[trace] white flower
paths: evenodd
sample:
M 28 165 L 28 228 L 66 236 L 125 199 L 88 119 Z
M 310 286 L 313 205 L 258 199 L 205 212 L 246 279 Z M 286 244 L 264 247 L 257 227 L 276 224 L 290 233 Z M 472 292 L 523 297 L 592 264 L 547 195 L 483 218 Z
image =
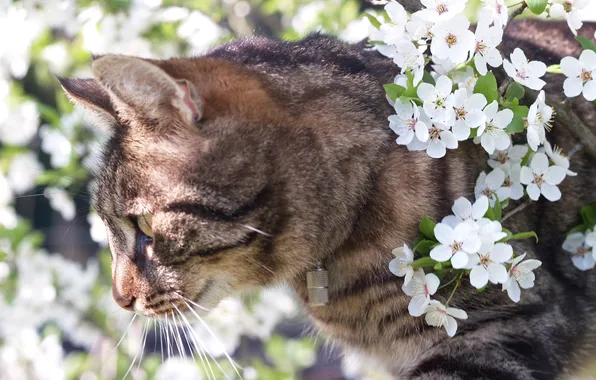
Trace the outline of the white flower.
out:
M 539 145 L 544 144 L 546 140 L 546 131 L 550 131 L 551 127 L 551 123 L 553 116 L 553 108 L 545 104 L 545 95 L 544 91 L 541 91 L 536 100 L 530 107 L 527 120 L 528 124 L 527 131 L 527 140 L 530 147 L 535 151 L 537 150 Z
M 465 66 L 465 68 L 452 71 L 451 77 L 455 83 L 457 83 L 459 89 L 465 89 L 470 97 L 473 94 L 474 88 L 479 77 L 474 73 L 474 69 L 469 66 Z
M 404 41 L 397 44 L 396 47 L 397 52 L 394 57 L 394 61 L 401 69 L 402 74 L 406 72 L 409 68 L 414 76 L 412 85 L 417 86 L 423 78 L 425 60 L 423 52 L 410 41 Z
M 405 28 L 405 26 L 408 20 L 408 15 L 403 6 L 399 3 L 395 1 L 390 1 L 384 8 L 390 18 L 390 22 L 381 24 L 380 30 L 383 34 L 383 42 L 390 45 L 394 45 L 403 40 Z
M 509 278 L 504 284 L 503 282 L 502 290 L 507 290 L 508 295 L 512 301 L 519 302 L 520 298 L 520 287 L 524 289 L 532 288 L 534 285 L 535 275 L 532 271 L 538 268 L 542 264 L 539 260 L 531 259 L 522 262 L 526 255 L 525 253 L 522 255 L 517 257 L 511 261 L 511 266 L 509 270 Z
M 425 275 L 423 269 L 418 269 L 414 274 L 412 278 L 408 283 L 403 285 L 402 289 L 406 295 L 411 296 L 412 298 L 408 306 L 408 310 L 411 315 L 416 317 L 422 315 L 425 311 L 430 302 L 430 296 L 436 292 L 440 283 L 440 281 L 437 276 L 431 273 Z
M 467 313 L 462 310 L 454 308 L 446 307 L 438 301 L 432 300 L 426 309 L 425 318 L 427 324 L 431 326 L 441 327 L 444 326 L 447 333 L 450 337 L 454 336 L 457 330 L 457 323 L 455 318 L 462 319 L 467 319 Z
M 391 272 L 395 275 L 399 277 L 404 277 L 404 285 L 407 285 L 411 280 L 414 273 L 414 270 L 412 266 L 414 254 L 412 250 L 405 244 L 401 247 L 395 248 L 392 252 L 395 257 L 389 264 L 389 268 Z
M 32 152 L 26 152 L 28 153 L 19 154 L 13 157 L 7 174 L 7 178 L 13 190 L 18 194 L 22 194 L 34 188 L 35 186 L 37 176 L 41 173 L 43 168 L 35 156 Z
M 417 13 L 412 14 L 411 20 L 406 25 L 406 31 L 409 33 L 413 40 L 425 40 L 429 39 L 433 37 L 431 29 L 435 22 L 424 20 L 421 17 L 420 12 L 415 12 Z
M 107 233 L 106 228 L 103 222 L 97 213 L 93 212 L 90 212 L 87 217 L 87 220 L 90 226 L 90 233 L 92 240 L 96 242 L 103 247 L 107 247 L 108 245 Z
M 510 137 L 505 131 L 506 127 L 510 124 L 513 119 L 514 113 L 509 109 L 504 109 L 498 112 L 498 105 L 497 101 L 494 101 L 484 109 L 484 111 L 486 118 L 486 123 L 481 124 L 477 132 L 477 136 L 480 140 L 482 146 L 490 155 L 496 150 L 503 150 L 508 148 L 510 144 Z
M 169 379 L 192 380 L 203 379 L 203 377 L 200 369 L 196 364 L 194 360 L 177 356 L 172 357 L 168 357 L 165 361 L 159 368 L 155 374 L 155 378 L 160 379 L 164 379 L 171 378 Z
M 421 0 L 421 3 L 427 8 L 415 13 L 419 15 L 420 18 L 427 21 L 436 22 L 442 20 L 447 20 L 462 12 L 465 8 L 467 0 Z
M 563 85 L 565 96 L 570 97 L 574 97 L 579 95 L 582 93 L 585 98 L 590 101 L 594 101 L 596 98 L 596 81 L 594 81 L 596 73 L 596 52 L 589 50 L 584 50 L 580 56 L 579 60 L 573 57 L 564 57 L 561 61 L 561 69 L 568 78 L 565 80 Z
M 26 101 L 21 104 L 8 110 L 6 115 L 2 115 L 2 111 L 0 108 L 0 141 L 6 144 L 22 146 L 27 145 L 35 135 L 39 122 L 39 114 L 37 110 L 37 104 L 32 101 Z
M 49 199 L 50 205 L 55 211 L 59 212 L 63 219 L 67 221 L 73 220 L 76 214 L 76 210 L 75 205 L 72 199 L 68 196 L 67 192 L 62 189 L 58 188 L 45 188 L 44 191 L 44 196 Z
M 475 192 L 476 199 L 483 195 L 487 196 L 491 205 L 493 207 L 498 196 L 499 202 L 501 202 L 510 197 L 509 189 L 503 186 L 505 179 L 505 172 L 499 168 L 495 168 L 488 175 L 484 172 L 481 173 L 476 181 Z
M 528 151 L 528 145 L 514 145 L 509 147 L 508 151 L 495 151 L 490 157 L 488 161 L 488 165 L 492 168 L 502 167 L 508 167 L 512 164 L 519 164 Z
M 429 140 L 426 144 L 426 151 L 429 156 L 433 158 L 442 158 L 446 153 L 446 149 L 455 149 L 459 146 L 457 140 L 453 133 L 445 126 L 439 123 L 426 120 L 427 125 L 430 125 L 429 132 Z
M 561 193 L 557 185 L 562 182 L 566 175 L 565 169 L 559 166 L 549 166 L 549 161 L 547 156 L 541 152 L 535 154 L 530 163 L 530 167 L 524 166 L 521 168 L 520 179 L 522 183 L 527 185 L 526 190 L 530 198 L 535 201 L 539 198 L 541 194 L 550 201 L 558 201 L 561 197 Z
M 577 34 L 577 30 L 581 28 L 583 24 L 582 21 L 582 9 L 586 7 L 589 3 L 589 0 L 552 0 L 552 4 L 549 11 L 550 16 L 556 18 L 565 16 L 569 27 L 574 34 Z
M 412 142 L 415 135 L 417 139 L 422 142 L 426 142 L 429 138 L 429 134 L 428 127 L 424 121 L 420 120 L 420 109 L 412 102 L 403 103 L 397 98 L 394 105 L 394 108 L 397 114 L 389 116 L 390 128 L 399 136 L 396 141 L 399 145 L 407 145 Z
M 453 228 L 454 228 L 459 224 L 465 221 L 478 221 L 485 215 L 488 210 L 489 203 L 487 196 L 482 196 L 477 199 L 473 205 L 467 198 L 463 197 L 458 198 L 454 203 L 452 208 L 453 215 L 450 215 L 443 218 L 442 223 L 446 224 Z
M 583 271 L 586 271 L 594 268 L 596 264 L 593 249 L 595 241 L 588 245 L 587 235 L 580 232 L 569 234 L 563 243 L 562 247 L 566 252 L 573 254 L 571 258 L 574 266 Z M 587 234 L 591 232 L 588 229 Z M 594 231 L 590 233 L 594 234 Z
M 545 141 L 544 146 L 545 152 L 552 162 L 556 165 L 565 168 L 567 176 L 575 176 L 578 174 L 568 169 L 570 166 L 570 159 L 562 153 L 562 149 L 555 146 L 554 150 L 551 145 L 548 141 Z
M 490 252 L 493 248 L 496 242 L 506 237 L 507 235 L 503 230 L 502 225 L 497 221 L 492 221 L 487 218 L 483 218 L 478 220 L 475 227 L 479 228 L 478 229 L 477 233 L 480 238 L 481 242 L 481 246 L 478 252 Z M 473 265 L 476 265 L 476 261 L 474 257 L 468 262 L 467 269 L 471 269 Z M 475 253 L 473 256 L 477 256 Z
M 508 274 L 504 264 L 507 261 L 513 256 L 513 249 L 510 244 L 498 243 L 493 245 L 492 249 L 489 251 L 476 254 L 470 256 L 470 262 L 468 266 L 472 267 L 470 274 L 470 282 L 475 288 L 479 289 L 487 285 L 488 281 L 494 284 L 507 282 Z
M 511 62 L 505 59 L 503 62 L 503 66 L 507 74 L 517 82 L 531 89 L 537 90 L 541 90 L 546 83 L 539 78 L 546 74 L 546 66 L 543 62 L 537 61 L 528 61 L 524 53 L 520 48 L 516 48 L 509 58 L 511 58 Z
M 474 33 L 469 30 L 470 22 L 464 15 L 459 15 L 449 20 L 435 24 L 431 30 L 433 34 L 432 42 L 430 47 L 432 54 L 441 59 L 448 59 L 456 64 L 462 63 L 466 61 L 470 52 L 474 46 Z
M 489 21 L 485 18 L 479 18 L 475 36 L 474 64 L 480 75 L 484 76 L 488 73 L 487 64 L 493 67 L 500 67 L 503 61 L 501 54 L 496 47 L 501 43 L 503 35 L 503 28 L 499 25 L 489 26 Z
M 459 269 L 465 267 L 468 262 L 468 253 L 473 253 L 477 252 L 481 245 L 481 240 L 471 224 L 467 223 L 460 223 L 454 228 L 444 223 L 438 223 L 434 229 L 435 236 L 441 244 L 433 248 L 430 253 L 430 257 L 434 260 L 441 262 L 450 260 L 453 267 Z
M 428 83 L 421 83 L 418 88 L 417 93 L 419 97 L 423 102 L 423 108 L 427 116 L 433 120 L 450 127 L 455 124 L 455 113 L 453 107 L 454 103 L 454 99 L 451 93 L 453 82 L 446 76 L 440 76 L 436 81 L 436 85 L 434 86 Z
M 510 193 L 509 198 L 513 200 L 518 200 L 522 198 L 524 194 L 524 189 L 521 183 L 521 165 L 518 163 L 511 163 L 506 172 L 506 177 L 504 182 L 503 187 L 509 188 Z
M 473 94 L 470 97 L 465 89 L 458 89 L 453 94 L 455 114 L 455 123 L 452 129 L 455 136 L 459 141 L 463 141 L 469 138 L 471 128 L 476 128 L 484 124 L 486 120 L 486 114 L 482 111 L 487 102 L 485 96 L 481 94 Z
M 50 162 L 53 167 L 58 168 L 66 167 L 70 161 L 73 148 L 69 139 L 61 130 L 55 129 L 47 125 L 45 125 L 40 128 L 40 135 L 42 140 L 41 149 L 46 153 L 50 155 Z
M 482 12 L 489 16 L 487 16 L 480 14 L 479 19 L 486 17 L 503 26 L 507 25 L 508 17 L 508 12 L 507 7 L 504 0 L 480 0 L 483 4 Z

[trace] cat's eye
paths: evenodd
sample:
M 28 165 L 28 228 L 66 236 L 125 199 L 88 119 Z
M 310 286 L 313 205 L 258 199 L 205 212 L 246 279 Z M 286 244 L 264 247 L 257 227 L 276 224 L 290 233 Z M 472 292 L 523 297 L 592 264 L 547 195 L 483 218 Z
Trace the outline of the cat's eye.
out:
M 146 235 L 150 237 L 153 237 L 152 221 L 152 215 L 151 213 L 147 213 L 139 216 L 137 216 L 137 224 L 140 230 Z

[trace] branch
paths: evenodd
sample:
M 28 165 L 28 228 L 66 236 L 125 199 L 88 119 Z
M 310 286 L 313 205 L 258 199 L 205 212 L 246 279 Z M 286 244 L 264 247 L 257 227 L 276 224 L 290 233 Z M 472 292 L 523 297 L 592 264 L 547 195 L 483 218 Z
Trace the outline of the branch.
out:
M 553 107 L 556 115 L 555 120 L 561 125 L 563 125 L 570 130 L 574 137 L 581 141 L 584 148 L 592 157 L 596 158 L 596 135 L 591 130 L 577 115 L 571 107 L 571 101 L 563 102 L 559 102 L 547 94 L 546 95 L 546 102 Z M 532 90 L 526 88 L 526 98 L 530 103 L 534 103 L 539 93 L 540 92 Z
M 508 213 L 503 216 L 501 220 L 501 223 L 503 223 L 509 218 L 513 216 L 518 213 L 524 209 L 529 205 L 530 205 L 531 201 L 530 199 L 529 199 L 524 202 Z

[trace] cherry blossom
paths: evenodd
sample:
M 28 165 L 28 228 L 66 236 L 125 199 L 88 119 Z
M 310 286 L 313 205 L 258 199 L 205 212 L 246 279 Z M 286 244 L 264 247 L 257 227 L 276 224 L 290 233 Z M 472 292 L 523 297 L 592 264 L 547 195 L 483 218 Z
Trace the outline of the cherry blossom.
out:
M 443 218 L 442 223 L 446 224 L 453 228 L 454 228 L 459 224 L 465 221 L 478 221 L 486 214 L 489 204 L 487 196 L 482 196 L 477 199 L 473 205 L 467 198 L 463 197 L 458 198 L 454 203 L 452 208 L 453 215 L 450 215 Z
M 411 265 L 413 261 L 414 255 L 413 251 L 409 248 L 407 244 L 404 244 L 403 247 L 395 248 L 392 252 L 395 257 L 389 264 L 389 268 L 391 272 L 395 275 L 399 277 L 404 277 L 404 285 L 408 284 L 412 278 L 414 274 L 414 269 Z
M 447 127 L 440 123 L 428 120 L 426 125 L 430 125 L 429 132 L 429 140 L 426 146 L 426 151 L 429 156 L 433 158 L 442 158 L 446 153 L 446 149 L 455 149 L 459 146 L 457 140 L 453 133 Z
M 524 289 L 532 288 L 534 285 L 535 275 L 533 271 L 542 265 L 541 261 L 534 259 L 523 260 L 527 254 L 522 255 L 517 257 L 510 261 L 511 265 L 509 272 L 509 277 L 507 281 L 503 283 L 502 290 L 506 290 L 511 300 L 517 303 L 520 299 L 520 287 Z
M 522 166 L 520 176 L 521 183 L 527 185 L 526 190 L 530 199 L 537 201 L 541 194 L 547 199 L 551 201 L 558 201 L 561 197 L 561 193 L 559 189 L 556 185 L 560 184 L 566 176 L 566 170 L 559 166 L 549 166 L 549 160 L 545 153 L 536 153 L 530 163 L 530 167 Z
M 383 36 L 383 42 L 390 45 L 395 45 L 401 41 L 402 41 L 406 24 L 408 21 L 408 15 L 403 6 L 399 3 L 395 1 L 390 1 L 384 8 L 390 18 L 390 22 L 381 24 L 380 30 Z
M 401 69 L 403 75 L 407 70 L 411 70 L 414 77 L 413 80 L 413 85 L 417 86 L 422 79 L 424 71 L 425 60 L 423 52 L 410 41 L 402 41 L 397 44 L 396 47 L 397 52 L 394 57 L 394 61 Z
M 406 31 L 409 33 L 413 40 L 425 40 L 432 39 L 433 35 L 431 30 L 435 22 L 425 20 L 421 17 L 420 12 L 415 12 L 417 13 L 412 14 L 411 20 L 406 25 Z
M 487 17 L 497 24 L 504 26 L 508 23 L 508 14 L 507 7 L 504 0 L 481 0 L 483 7 L 479 19 Z
M 397 144 L 404 145 L 411 143 L 415 135 L 420 142 L 426 142 L 429 138 L 428 126 L 420 118 L 420 112 L 417 106 L 412 102 L 403 102 L 398 99 L 395 100 L 394 108 L 397 114 L 389 116 L 390 128 L 400 136 L 396 139 Z
M 545 152 L 549 158 L 554 164 L 563 168 L 566 170 L 566 176 L 575 176 L 578 174 L 568 169 L 570 166 L 570 159 L 562 153 L 561 148 L 555 146 L 554 149 L 548 141 L 545 141 L 544 146 Z
M 503 62 L 503 66 L 507 74 L 517 82 L 531 89 L 537 90 L 541 90 L 547 82 L 545 82 L 539 78 L 546 74 L 547 67 L 543 62 L 537 61 L 529 61 L 524 53 L 520 48 L 516 48 L 510 56 L 511 62 L 506 59 Z
M 537 150 L 539 145 L 544 144 L 546 140 L 546 131 L 550 131 L 553 114 L 553 109 L 545 103 L 545 95 L 544 91 L 541 91 L 536 100 L 530 107 L 527 120 L 528 125 L 527 128 L 527 137 L 528 145 L 535 151 Z
M 443 304 L 436 300 L 432 300 L 426 309 L 425 314 L 425 320 L 428 325 L 438 327 L 444 327 L 449 337 L 453 337 L 457 330 L 457 322 L 455 318 L 467 320 L 467 314 L 464 310 L 444 306 Z
M 476 199 L 483 195 L 488 196 L 491 206 L 494 206 L 497 198 L 502 201 L 510 197 L 510 188 L 504 187 L 505 173 L 501 168 L 495 168 L 488 175 L 484 172 L 481 173 L 476 181 L 475 192 Z
M 459 15 L 449 20 L 440 22 L 434 25 L 432 29 L 433 37 L 430 48 L 433 55 L 440 59 L 448 59 L 456 64 L 462 63 L 466 61 L 470 52 L 474 46 L 474 33 L 469 30 L 470 22 L 464 15 Z
M 501 54 L 497 49 L 497 46 L 501 43 L 503 35 L 503 28 L 499 25 L 489 26 L 489 21 L 485 18 L 479 18 L 475 36 L 474 64 L 480 75 L 484 76 L 488 73 L 487 64 L 493 67 L 497 67 L 501 66 L 503 61 Z
M 454 82 L 457 83 L 459 89 L 465 89 L 470 97 L 474 93 L 473 91 L 477 81 L 479 77 L 474 72 L 473 68 L 469 66 L 465 66 L 465 68 L 452 71 L 451 76 Z
M 478 289 L 486 286 L 489 281 L 494 284 L 507 282 L 508 274 L 504 264 L 507 261 L 513 256 L 513 249 L 510 244 L 502 243 L 498 243 L 493 246 L 491 250 L 487 252 L 486 251 L 476 254 L 470 255 L 468 267 L 472 267 L 470 274 L 470 283 Z
M 596 52 L 590 50 L 586 50 L 581 53 L 579 60 L 573 57 L 564 57 L 561 61 L 561 69 L 568 78 L 565 80 L 563 85 L 565 96 L 570 97 L 574 97 L 583 93 L 583 95 L 587 100 L 592 101 L 596 100 L 596 81 L 594 81 L 596 74 Z
M 452 130 L 458 141 L 463 141 L 469 138 L 471 128 L 476 128 L 484 124 L 487 118 L 486 114 L 482 111 L 487 102 L 485 96 L 481 94 L 473 94 L 470 97 L 465 89 L 458 89 L 453 94 L 455 114 L 455 123 Z
M 552 0 L 552 4 L 549 11 L 550 16 L 555 18 L 562 17 L 566 17 L 568 25 L 571 30 L 574 34 L 577 34 L 577 30 L 581 28 L 583 24 L 582 21 L 582 10 L 589 4 L 590 0 Z
M 592 241 L 588 242 L 587 235 L 595 233 L 588 230 L 586 233 L 578 232 L 568 235 L 562 245 L 562 248 L 567 252 L 571 254 L 571 259 L 575 267 L 583 271 L 592 270 L 596 264 L 593 248 L 596 242 L 596 241 Z
M 411 315 L 417 317 L 422 315 L 425 311 L 430 302 L 430 296 L 436 292 L 440 283 L 439 277 L 431 273 L 425 275 L 424 271 L 422 269 L 418 269 L 413 275 L 412 279 L 408 283 L 403 285 L 402 289 L 406 295 L 411 296 L 412 298 L 408 306 L 408 310 Z
M 419 97 L 423 102 L 423 108 L 427 116 L 433 120 L 444 124 L 448 127 L 451 127 L 455 122 L 455 112 L 453 108 L 454 100 L 452 93 L 451 94 L 453 83 L 447 76 L 440 76 L 436 81 L 436 85 L 434 86 L 428 83 L 421 83 L 418 88 L 417 93 Z
M 427 21 L 436 22 L 450 19 L 464 10 L 467 2 L 467 0 L 421 0 L 421 3 L 427 8 L 415 13 L 419 15 L 420 18 Z
M 518 200 L 522 198 L 524 194 L 524 189 L 520 179 L 521 173 L 521 165 L 518 163 L 513 163 L 508 166 L 502 167 L 503 169 L 506 168 L 506 175 L 503 187 L 508 188 L 510 193 L 509 198 L 513 200 Z
M 438 223 L 434 229 L 435 236 L 441 244 L 433 248 L 430 253 L 430 257 L 435 260 L 441 262 L 449 260 L 454 268 L 464 268 L 468 261 L 468 253 L 473 253 L 477 252 L 481 245 L 481 241 L 479 237 L 475 232 L 473 227 L 468 223 L 460 223 L 454 228 L 444 223 Z
M 483 110 L 487 120 L 478 128 L 476 142 L 479 138 L 482 146 L 489 154 L 494 153 L 495 149 L 499 150 L 503 150 L 508 148 L 510 144 L 510 137 L 505 131 L 506 127 L 510 124 L 513 119 L 514 113 L 509 109 L 504 109 L 498 112 L 498 103 L 494 101 Z
M 528 146 L 519 144 L 510 146 L 507 151 L 496 151 L 490 155 L 490 159 L 488 160 L 488 164 L 491 168 L 504 167 L 508 167 L 512 164 L 521 163 L 523 157 L 527 154 L 528 150 Z

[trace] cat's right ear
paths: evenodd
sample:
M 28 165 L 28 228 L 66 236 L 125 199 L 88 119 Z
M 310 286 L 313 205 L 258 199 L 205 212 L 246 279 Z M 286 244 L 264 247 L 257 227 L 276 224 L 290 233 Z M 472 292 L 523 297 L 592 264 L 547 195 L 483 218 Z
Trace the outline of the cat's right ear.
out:
M 70 100 L 77 106 L 83 110 L 85 116 L 93 120 L 99 119 L 102 125 L 108 124 L 110 128 L 117 124 L 116 113 L 108 93 L 95 79 L 85 78 L 70 78 L 58 77 L 59 82 Z

